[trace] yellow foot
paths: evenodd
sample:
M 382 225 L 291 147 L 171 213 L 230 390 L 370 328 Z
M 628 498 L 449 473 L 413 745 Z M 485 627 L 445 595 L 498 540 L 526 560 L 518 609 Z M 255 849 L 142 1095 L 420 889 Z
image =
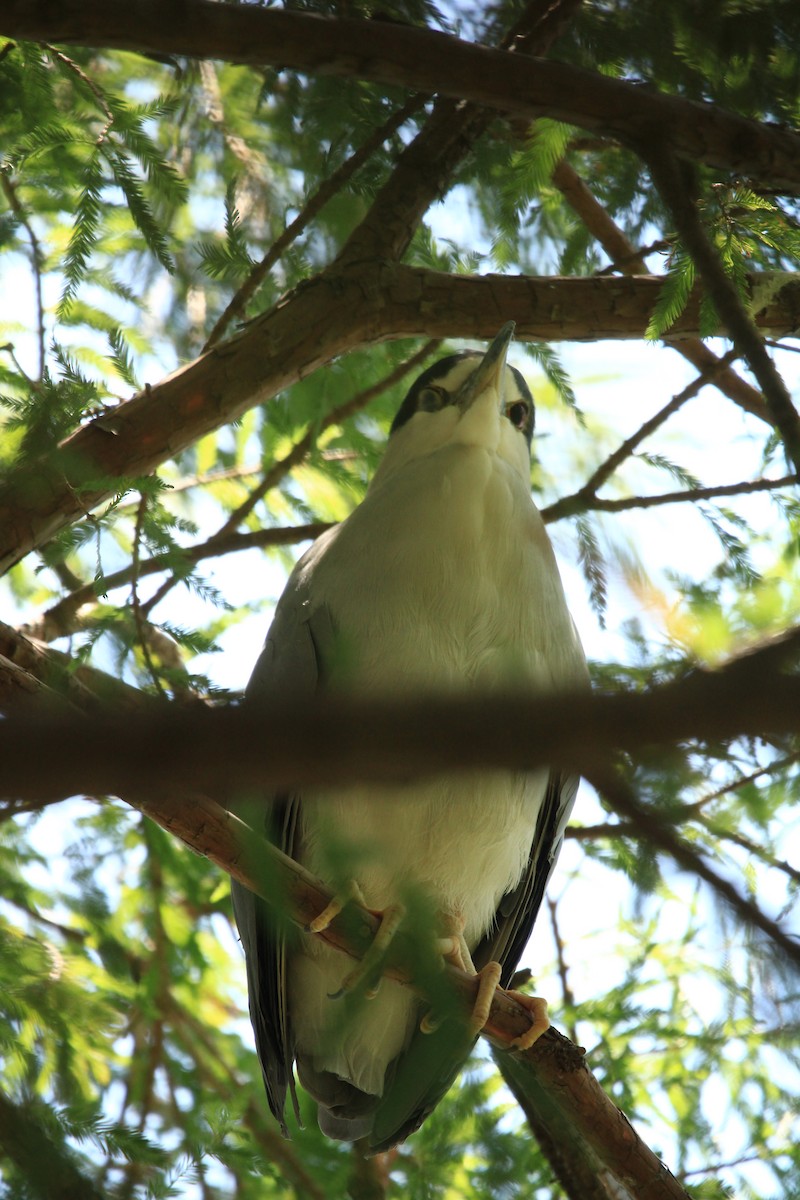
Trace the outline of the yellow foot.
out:
M 398 903 L 386 907 L 380 914 L 380 924 L 377 932 L 365 955 L 351 972 L 347 975 L 338 991 L 329 995 L 330 999 L 336 999 L 363 986 L 366 999 L 373 999 L 379 989 L 384 962 L 389 948 L 405 916 L 406 909 Z
M 320 933 L 327 929 L 335 918 L 340 914 L 347 904 L 353 901 L 367 907 L 361 888 L 355 880 L 351 879 L 345 888 L 340 892 L 336 893 L 328 904 L 306 927 L 306 931 L 312 933 Z
M 514 990 L 509 990 L 505 993 L 526 1008 L 531 1015 L 532 1020 L 530 1028 L 523 1034 L 511 1043 L 511 1047 L 516 1050 L 528 1050 L 550 1026 L 546 1002 L 543 998 L 531 996 Z
M 447 935 L 439 939 L 437 944 L 444 959 L 466 973 L 477 976 L 479 982 L 477 995 L 470 1019 L 471 1030 L 477 1035 L 488 1023 L 492 1002 L 499 985 L 502 969 L 498 962 L 489 962 L 477 973 L 463 933 L 464 921 L 453 915 L 446 915 L 444 919 Z M 530 1028 L 523 1034 L 511 1042 L 511 1049 L 528 1050 L 550 1026 L 546 1001 L 539 997 L 532 997 L 515 990 L 500 989 L 526 1009 L 532 1018 Z M 441 1022 L 430 1011 L 421 1019 L 420 1030 L 424 1033 L 434 1032 Z
M 479 987 L 471 1019 L 472 1030 L 477 1034 L 485 1027 L 489 1020 L 491 1005 L 497 991 L 502 992 L 525 1008 L 531 1017 L 531 1024 L 529 1029 L 510 1043 L 511 1048 L 523 1051 L 529 1049 L 550 1026 L 546 1001 L 542 998 L 529 996 L 521 992 L 500 988 L 501 966 L 496 962 L 488 962 L 478 974 Z

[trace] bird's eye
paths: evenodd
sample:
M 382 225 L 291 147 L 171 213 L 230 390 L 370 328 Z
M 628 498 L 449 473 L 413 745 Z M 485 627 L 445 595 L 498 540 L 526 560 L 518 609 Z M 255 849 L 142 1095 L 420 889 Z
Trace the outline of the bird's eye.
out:
M 431 387 L 424 387 L 419 393 L 417 399 L 417 411 L 433 412 L 437 412 L 443 407 L 445 400 L 445 393 L 441 388 Z
M 518 401 L 508 406 L 506 414 L 511 423 L 518 429 L 523 430 L 527 423 L 529 416 L 529 405 L 523 401 Z

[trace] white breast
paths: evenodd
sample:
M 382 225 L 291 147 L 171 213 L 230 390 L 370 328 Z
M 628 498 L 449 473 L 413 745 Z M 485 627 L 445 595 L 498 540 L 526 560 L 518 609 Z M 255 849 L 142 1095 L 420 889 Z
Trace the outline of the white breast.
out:
M 310 551 L 301 570 L 311 573 L 311 604 L 328 604 L 339 632 L 333 686 L 373 695 L 520 687 L 550 690 L 584 681 L 586 665 L 569 615 L 549 541 L 521 474 L 504 458 L 480 446 L 450 443 L 377 480 L 363 504 L 340 526 Z M 441 910 L 464 917 L 468 943 L 475 945 L 492 921 L 500 897 L 518 882 L 525 868 L 548 772 L 524 775 L 500 772 L 445 777 L 397 787 L 362 787 L 319 797 L 304 795 L 303 862 L 324 878 L 356 877 L 370 906 L 385 907 L 411 883 L 424 887 Z M 330 1014 L 329 996 L 349 968 L 344 959 L 315 942 L 292 966 L 290 986 L 307 1008 L 299 1040 L 317 1051 L 317 1065 L 349 1078 L 366 1091 L 380 1092 L 385 1068 L 404 1043 L 413 1001 L 400 989 L 386 984 L 349 1042 L 326 1038 L 323 1030 Z M 385 1047 L 376 1062 L 375 1038 Z M 321 1060 L 320 1044 L 331 1048 Z

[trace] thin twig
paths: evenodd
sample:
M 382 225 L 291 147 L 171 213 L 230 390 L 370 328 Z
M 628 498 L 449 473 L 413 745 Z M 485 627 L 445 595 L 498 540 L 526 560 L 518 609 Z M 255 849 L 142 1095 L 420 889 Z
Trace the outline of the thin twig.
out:
M 39 240 L 19 198 L 16 185 L 5 173 L 0 173 L 0 184 L 11 209 L 27 233 L 30 244 L 30 257 L 33 271 L 37 318 L 37 343 L 39 367 L 38 374 L 38 382 L 43 379 L 46 361 L 45 338 L 45 316 L 42 281 L 42 270 L 44 258 Z M 8 347 L 12 360 L 19 367 L 14 356 L 13 347 Z
M 758 844 L 744 835 L 700 816 L 696 820 L 709 832 L 719 838 L 733 842 L 757 857 L 768 866 L 782 872 L 795 882 L 800 882 L 800 871 L 787 861 L 777 857 Z M 622 820 L 613 822 L 603 822 L 588 826 L 569 826 L 566 831 L 567 839 L 582 842 L 602 839 L 641 838 L 641 831 L 633 822 Z M 664 815 L 662 819 L 669 824 L 676 826 L 690 819 L 688 814 L 692 806 L 688 805 Z
M 438 338 L 431 338 L 414 354 L 375 383 L 326 413 L 317 426 L 309 426 L 304 434 L 283 457 L 272 463 L 260 483 L 205 543 L 214 555 L 222 552 L 216 548 L 235 536 L 234 531 L 256 506 L 293 468 L 298 466 L 309 453 L 320 432 L 349 418 L 394 385 L 433 353 L 441 344 Z M 174 573 L 161 584 L 145 606 L 147 616 L 182 579 Z M 282 530 L 263 530 L 271 537 L 260 545 L 287 545 L 291 542 L 281 540 Z M 330 526 L 319 522 L 317 526 L 319 534 Z M 295 538 L 290 541 L 300 541 L 306 539 Z M 246 548 L 241 544 L 235 548 Z
M 671 856 L 681 868 L 694 874 L 709 884 L 714 892 L 729 905 L 747 928 L 761 930 L 775 947 L 779 947 L 788 962 L 800 969 L 800 944 L 771 919 L 749 898 L 740 894 L 731 882 L 718 874 L 698 851 L 676 833 L 672 825 L 650 806 L 643 804 L 620 772 L 603 767 L 586 771 L 586 778 L 617 812 L 626 818 L 652 846 Z
M 56 59 L 64 64 L 71 73 L 75 75 L 88 90 L 94 95 L 106 118 L 106 122 L 96 140 L 96 144 L 99 148 L 105 140 L 114 121 L 114 115 L 102 88 L 80 68 L 76 62 L 64 53 L 48 43 L 43 43 L 44 48 Z
M 687 816 L 697 815 L 710 804 L 731 792 L 737 791 L 766 776 L 771 776 L 789 766 L 796 764 L 800 761 L 800 751 L 795 751 L 751 772 L 740 776 L 726 784 L 706 794 L 691 804 L 685 806 L 685 811 Z
M 130 580 L 131 586 L 131 609 L 146 667 L 158 692 L 162 697 L 166 697 L 166 693 L 152 657 L 150 647 L 150 633 L 147 620 L 140 602 L 138 587 L 140 575 L 140 546 L 147 505 L 147 496 L 142 492 L 137 509 L 133 542 Z
M 773 491 L 779 488 L 795 485 L 800 479 L 799 475 L 788 475 L 776 480 L 743 481 L 735 484 L 689 489 L 670 493 L 617 499 L 606 499 L 595 497 L 587 506 L 587 510 L 613 513 L 635 509 L 644 509 L 668 504 L 705 501 L 727 496 L 752 494 Z M 560 501 L 541 512 L 544 519 L 549 522 L 571 514 L 559 511 L 552 515 L 553 511 L 559 509 Z
M 270 490 L 276 486 L 290 471 L 306 458 L 319 434 L 326 429 L 347 419 L 363 409 L 375 398 L 394 385 L 428 358 L 441 344 L 441 339 L 430 339 L 410 358 L 394 368 L 379 380 L 329 412 L 315 425 L 310 425 L 304 434 L 284 457 L 274 462 L 264 476 L 260 484 L 251 493 L 247 500 L 236 509 L 219 529 L 216 536 L 222 536 L 238 527 Z
M 377 382 L 327 413 L 318 424 L 309 426 L 305 433 L 285 456 L 272 464 L 260 483 L 234 511 L 207 543 L 218 545 L 234 531 L 262 499 L 271 490 L 295 467 L 307 457 L 321 431 L 348 418 L 364 408 L 373 399 L 392 386 L 422 362 L 442 343 L 437 339 L 430 339 L 411 358 L 400 364 Z M 165 580 L 146 604 L 145 611 L 148 617 L 154 609 L 182 579 L 174 573 Z M 268 544 L 277 544 L 277 536 L 273 542 Z
M 602 506 L 606 502 L 601 502 L 596 494 L 598 490 L 641 443 L 692 398 L 719 372 L 725 369 L 738 353 L 732 350 L 699 375 L 622 443 L 604 462 L 600 464 L 581 488 L 571 495 L 560 499 L 543 511 L 544 519 L 551 521 Z
M 269 548 L 294 544 L 314 539 L 331 527 L 331 523 L 319 522 L 293 527 L 270 528 L 244 533 L 216 534 L 198 545 L 154 556 L 140 562 L 138 576 L 140 580 L 149 575 L 175 568 L 176 553 L 180 556 L 182 564 L 188 566 L 205 559 L 256 548 Z M 64 597 L 41 615 L 39 619 L 26 625 L 23 633 L 45 642 L 50 642 L 85 626 L 86 622 L 79 614 L 81 609 L 97 601 L 97 583 L 89 583 Z M 132 574 L 130 565 L 102 578 L 103 594 L 130 583 Z M 143 615 L 147 615 L 152 605 L 152 597 L 142 608 Z
M 557 904 L 552 898 L 546 897 L 550 920 L 552 934 L 556 950 L 559 979 L 562 987 L 563 1008 L 575 1008 L 575 997 L 569 982 L 565 948 L 560 932 L 557 916 Z M 574 1022 L 570 1021 L 566 1027 L 571 1040 L 577 1044 L 578 1040 L 577 1033 Z

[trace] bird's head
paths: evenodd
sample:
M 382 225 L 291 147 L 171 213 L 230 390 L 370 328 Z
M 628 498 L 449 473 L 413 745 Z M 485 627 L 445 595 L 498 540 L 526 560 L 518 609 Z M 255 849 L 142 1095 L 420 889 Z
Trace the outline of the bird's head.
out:
M 528 480 L 530 472 L 530 447 L 534 424 L 534 405 L 530 391 L 521 373 L 505 361 L 515 326 L 510 321 L 502 328 L 485 353 L 471 351 L 445 357 L 424 371 L 408 392 L 392 424 L 388 446 L 379 474 L 384 478 L 407 463 L 432 454 L 449 444 L 481 447 L 504 458 Z

